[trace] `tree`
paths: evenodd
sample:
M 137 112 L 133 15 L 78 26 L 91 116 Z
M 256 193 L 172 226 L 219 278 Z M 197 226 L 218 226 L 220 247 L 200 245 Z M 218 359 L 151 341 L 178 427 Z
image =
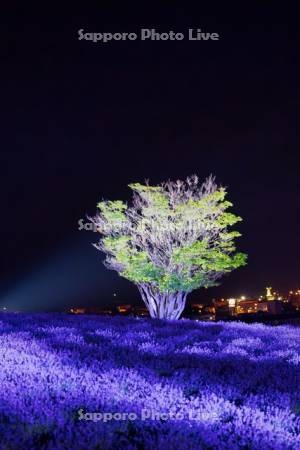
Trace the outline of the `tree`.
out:
M 100 243 L 94 246 L 106 254 L 105 264 L 107 268 L 115 270 L 122 276 L 136 284 L 152 318 L 178 319 L 184 310 L 187 294 L 198 288 L 216 286 L 222 275 L 246 264 L 246 254 L 235 252 L 235 238 L 241 235 L 236 231 L 230 231 L 230 227 L 243 219 L 226 210 L 233 205 L 225 198 L 227 193 L 224 187 L 217 186 L 214 177 L 210 176 L 200 185 L 197 175 L 193 175 L 184 181 L 179 180 L 175 182 L 169 181 L 157 186 L 136 183 L 128 185 L 133 191 L 132 207 L 120 201 L 101 201 L 98 205 L 99 212 L 92 220 L 101 235 Z

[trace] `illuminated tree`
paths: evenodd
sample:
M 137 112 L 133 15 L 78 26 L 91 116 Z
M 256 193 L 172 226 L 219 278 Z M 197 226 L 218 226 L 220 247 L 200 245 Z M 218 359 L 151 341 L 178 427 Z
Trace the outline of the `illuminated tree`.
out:
M 92 220 L 101 235 L 100 243 L 94 246 L 106 254 L 105 266 L 111 269 L 116 270 L 119 274 L 136 284 L 152 318 L 178 319 L 183 311 L 188 293 L 198 288 L 215 286 L 222 275 L 246 264 L 246 254 L 236 253 L 234 241 L 241 234 L 236 231 L 229 231 L 230 227 L 242 219 L 226 210 L 233 205 L 226 200 L 226 189 L 216 185 L 214 177 L 210 176 L 203 184 L 199 184 L 198 177 L 194 175 L 183 181 L 169 181 L 158 186 L 136 183 L 128 186 L 134 191 L 132 207 L 120 201 L 103 201 L 98 204 L 99 213 Z

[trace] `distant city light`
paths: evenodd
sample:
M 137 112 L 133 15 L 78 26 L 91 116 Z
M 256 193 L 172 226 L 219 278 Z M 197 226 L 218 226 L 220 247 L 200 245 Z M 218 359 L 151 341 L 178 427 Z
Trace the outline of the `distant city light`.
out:
M 234 298 L 229 298 L 228 301 L 229 307 L 235 307 L 236 305 L 236 299 Z

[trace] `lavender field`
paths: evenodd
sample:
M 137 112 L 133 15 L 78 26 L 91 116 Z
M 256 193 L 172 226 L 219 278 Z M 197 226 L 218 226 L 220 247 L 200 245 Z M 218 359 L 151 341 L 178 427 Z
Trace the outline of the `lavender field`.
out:
M 121 317 L 70 316 L 62 314 L 1 314 L 0 319 L 0 449 L 231 449 L 300 449 L 300 329 L 291 326 L 273 327 L 235 323 L 202 323 L 190 321 L 169 322 Z

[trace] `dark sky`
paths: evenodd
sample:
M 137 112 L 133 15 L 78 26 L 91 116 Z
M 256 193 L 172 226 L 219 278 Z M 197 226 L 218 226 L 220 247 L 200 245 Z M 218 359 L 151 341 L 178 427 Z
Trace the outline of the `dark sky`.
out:
M 227 295 L 257 295 L 269 284 L 283 291 L 300 286 L 299 271 L 300 238 L 299 131 L 299 37 L 295 11 L 270 8 L 204 11 L 172 7 L 165 11 L 143 6 L 141 11 L 117 7 L 104 7 L 76 10 L 74 6 L 30 11 L 11 2 L 9 7 L 2 7 L 1 68 L 2 143 L 0 152 L 1 188 L 1 254 L 0 303 L 29 308 L 102 303 L 110 299 L 131 300 L 139 296 L 129 283 L 101 266 L 101 255 L 89 244 L 97 240 L 97 234 L 78 230 L 78 220 L 95 212 L 97 202 L 103 198 L 129 200 L 128 183 L 148 179 L 153 183 L 197 173 L 203 179 L 212 172 L 227 187 L 236 212 L 245 219 L 239 228 L 243 235 L 238 247 L 249 255 L 248 266 L 227 276 L 219 288 L 193 294 L 198 299 Z M 105 44 L 78 40 L 78 29 L 89 32 L 140 32 L 141 28 L 153 28 L 161 32 L 183 32 L 186 38 L 181 41 L 113 41 Z M 220 33 L 220 41 L 188 41 L 188 28 L 200 28 L 204 31 Z

